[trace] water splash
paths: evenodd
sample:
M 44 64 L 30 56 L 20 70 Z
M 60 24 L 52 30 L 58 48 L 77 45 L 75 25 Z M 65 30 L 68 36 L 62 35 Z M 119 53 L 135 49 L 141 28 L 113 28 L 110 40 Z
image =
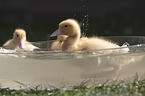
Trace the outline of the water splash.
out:
M 82 8 L 81 8 L 84 13 L 82 14 L 83 18 L 82 23 L 82 36 L 86 36 L 86 35 L 88 28 L 89 24 L 89 20 L 88 7 L 85 5 L 83 5 Z
M 86 36 L 87 30 L 88 30 L 89 22 L 89 18 L 88 7 L 84 4 L 84 0 L 81 0 L 81 7 L 76 10 L 78 10 L 78 14 L 74 14 L 74 17 L 80 17 L 83 19 L 79 20 L 80 22 L 80 24 L 82 32 L 82 36 Z

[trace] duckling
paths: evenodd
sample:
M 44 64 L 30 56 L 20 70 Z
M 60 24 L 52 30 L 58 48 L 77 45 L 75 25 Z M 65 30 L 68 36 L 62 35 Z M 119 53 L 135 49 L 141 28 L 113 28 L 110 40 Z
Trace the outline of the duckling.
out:
M 60 34 L 66 35 L 68 36 L 64 42 L 62 46 L 62 51 L 68 51 L 83 50 L 93 50 L 100 49 L 113 48 L 117 48 L 120 46 L 115 43 L 111 43 L 113 42 L 97 37 L 93 37 L 87 38 L 88 37 L 82 38 L 80 38 L 81 34 L 81 30 L 79 25 L 77 21 L 73 19 L 68 19 L 63 21 L 59 24 L 59 28 L 52 34 L 51 33 L 51 37 L 53 36 L 62 35 Z
M 55 50 L 61 50 L 62 48 L 63 41 L 69 36 L 63 35 L 58 35 L 57 38 L 57 40 L 53 42 L 50 49 Z
M 13 39 L 8 40 L 3 46 L 4 48 L 9 49 L 13 49 L 11 50 L 16 49 L 21 49 L 27 51 L 33 51 L 35 49 L 39 49 L 39 48 L 31 44 L 30 42 L 26 41 L 26 32 L 22 29 L 16 29 L 14 33 L 13 34 Z

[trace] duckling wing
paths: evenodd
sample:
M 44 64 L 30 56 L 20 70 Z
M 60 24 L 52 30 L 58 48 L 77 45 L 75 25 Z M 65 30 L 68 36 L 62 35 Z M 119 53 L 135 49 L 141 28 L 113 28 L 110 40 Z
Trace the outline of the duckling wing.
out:
M 81 38 L 78 44 L 79 49 L 82 50 L 92 50 L 101 49 L 112 48 L 116 48 L 120 47 L 116 44 L 106 40 L 99 38 Z
M 113 48 L 119 47 L 117 44 L 113 43 L 110 41 L 104 40 L 106 39 L 96 38 L 90 38 L 88 41 L 88 45 L 89 47 L 87 48 L 92 49 L 100 49 Z
M 88 38 L 87 37 L 84 37 L 80 38 L 80 39 L 77 45 L 78 46 L 78 50 L 87 50 L 87 45 L 88 47 L 87 42 L 88 44 Z
M 8 40 L 6 43 L 3 44 L 3 48 L 10 49 L 15 49 L 16 47 L 16 46 L 13 41 L 13 39 Z
M 31 43 L 27 41 L 25 42 L 25 46 L 24 50 L 33 51 L 35 49 L 41 49 L 31 44 Z

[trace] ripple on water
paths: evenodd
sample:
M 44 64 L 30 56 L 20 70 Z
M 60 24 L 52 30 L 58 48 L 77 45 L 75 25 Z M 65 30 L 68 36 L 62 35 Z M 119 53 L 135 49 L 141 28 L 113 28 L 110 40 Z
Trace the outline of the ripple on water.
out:
M 55 51 L 57 50 L 53 51 L 52 51 L 44 49 L 43 51 L 43 49 L 29 52 L 28 51 L 18 50 L 13 50 L 5 49 L 0 47 L 0 55 L 3 56 L 8 56 L 19 57 L 26 58 L 41 59 L 65 59 L 80 58 L 94 56 L 101 56 L 114 55 L 129 54 L 129 53 L 144 52 L 145 50 L 145 44 L 141 44 L 130 46 L 127 47 L 128 43 L 125 43 L 122 47 L 118 48 L 104 49 L 99 50 L 87 51 L 81 51 L 69 52 Z M 119 51 L 119 50 L 123 50 L 124 51 Z

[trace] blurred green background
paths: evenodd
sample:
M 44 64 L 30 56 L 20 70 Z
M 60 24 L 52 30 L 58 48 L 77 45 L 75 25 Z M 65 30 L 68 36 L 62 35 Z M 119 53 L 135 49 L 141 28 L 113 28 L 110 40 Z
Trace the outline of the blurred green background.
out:
M 77 19 L 80 23 L 81 24 L 82 32 L 83 33 L 88 36 L 140 36 L 144 36 L 145 34 L 145 1 L 143 0 L 70 0 L 18 0 L 0 0 L 0 47 L 7 40 L 12 38 L 13 33 L 16 28 L 22 28 L 26 30 L 27 32 L 27 40 L 30 41 L 44 41 L 48 39 L 48 35 L 55 31 L 58 27 L 58 25 L 61 21 L 66 19 L 71 18 Z M 50 39 L 56 39 L 54 38 L 56 37 L 52 38 Z

